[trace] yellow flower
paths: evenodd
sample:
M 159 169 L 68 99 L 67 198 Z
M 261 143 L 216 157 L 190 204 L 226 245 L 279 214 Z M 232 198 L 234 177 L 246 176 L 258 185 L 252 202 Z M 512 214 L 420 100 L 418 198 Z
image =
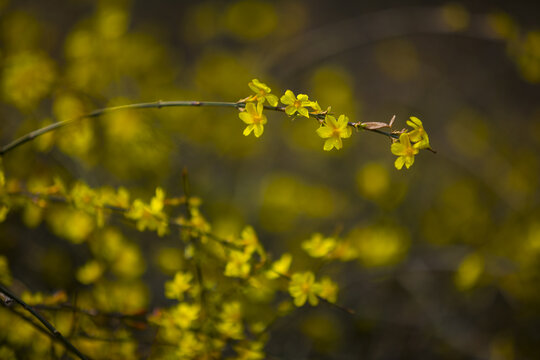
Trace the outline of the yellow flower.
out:
M 350 137 L 352 133 L 352 129 L 348 125 L 348 117 L 344 115 L 340 115 L 337 121 L 334 117 L 330 115 L 326 115 L 324 124 L 319 127 L 316 132 L 321 138 L 326 139 L 324 146 L 324 150 L 329 151 L 334 147 L 338 150 L 342 148 L 342 138 L 346 138 Z
M 99 262 L 95 260 L 91 260 L 80 268 L 78 270 L 76 274 L 77 279 L 82 283 L 86 285 L 93 283 L 99 279 L 102 275 L 105 269 L 103 265 Z
M 271 90 L 267 85 L 261 82 L 257 79 L 253 79 L 248 85 L 256 94 L 254 97 L 254 99 L 263 104 L 265 100 L 272 106 L 277 106 L 278 102 L 277 96 L 270 94 Z
M 332 281 L 329 277 L 323 277 L 319 284 L 320 284 L 320 287 L 319 296 L 323 298 L 332 303 L 335 303 L 337 299 L 337 295 L 338 287 L 336 283 Z
M 177 272 L 173 280 L 165 283 L 165 297 L 173 299 L 182 300 L 185 292 L 191 288 L 191 284 L 190 283 L 193 277 L 192 273 L 182 272 Z
M 286 275 L 290 267 L 292 261 L 292 257 L 290 253 L 286 253 L 282 255 L 280 259 L 276 261 L 272 264 L 271 269 L 266 272 L 266 277 L 269 279 L 274 279 L 278 278 L 281 274 Z
M 135 200 L 129 210 L 125 214 L 126 217 L 130 219 L 137 220 L 136 226 L 139 231 L 143 231 L 147 228 L 150 230 L 156 230 L 159 236 L 163 236 L 167 231 L 168 226 L 166 214 L 163 211 L 165 196 L 164 190 L 158 187 L 156 190 L 156 195 L 151 199 L 150 204 L 146 204 L 139 199 Z
M 429 139 L 427 133 L 423 127 L 422 122 L 418 118 L 414 117 L 410 117 L 410 121 L 409 119 L 406 123 L 414 129 L 408 133 L 410 141 L 415 143 L 413 146 L 417 149 L 430 149 Z
M 262 102 L 259 102 L 256 107 L 254 103 L 247 103 L 245 107 L 245 111 L 240 112 L 239 115 L 240 119 L 249 125 L 244 129 L 243 135 L 248 136 L 253 130 L 255 137 L 260 137 L 263 133 L 264 129 L 263 125 L 267 123 L 267 119 L 265 115 L 262 114 L 263 108 Z
M 241 304 L 237 300 L 232 302 L 226 303 L 223 306 L 222 313 L 220 314 L 221 322 L 217 326 L 218 331 L 223 335 L 229 338 L 238 339 L 242 339 L 244 336 L 244 328 L 242 322 L 242 308 Z
M 294 298 L 294 304 L 298 307 L 302 306 L 307 300 L 313 306 L 317 305 L 319 300 L 317 295 L 320 291 L 320 285 L 315 282 L 315 277 L 313 273 L 308 271 L 303 273 L 297 273 L 293 274 L 289 286 L 289 291 L 290 295 Z
M 308 100 L 308 96 L 304 94 L 300 94 L 296 97 L 291 90 L 287 90 L 280 100 L 283 104 L 287 105 L 285 111 L 287 115 L 291 116 L 297 112 L 301 115 L 309 118 L 309 112 L 306 106 L 311 106 L 312 102 Z
M 250 258 L 252 254 L 241 253 L 243 252 L 232 250 L 229 256 L 229 260 L 226 265 L 225 272 L 224 271 L 225 276 L 234 277 L 246 278 L 249 274 L 251 267 L 249 263 Z
M 323 111 L 321 107 L 318 102 L 319 101 L 311 101 L 309 106 L 313 109 L 312 110 L 311 114 L 326 114 L 330 112 L 331 108 L 332 107 L 329 107 L 325 110 Z
M 244 253 L 249 254 L 251 254 L 260 247 L 257 236 L 254 230 L 251 226 L 247 226 L 242 230 L 241 234 L 241 238 L 237 243 L 242 246 L 244 247 Z
M 204 346 L 205 342 L 198 338 L 195 333 L 188 331 L 184 331 L 182 334 L 181 339 L 179 340 L 176 354 L 179 359 L 191 359 L 202 358 L 202 354 L 205 349 Z
M 310 239 L 303 242 L 301 247 L 312 257 L 323 257 L 329 254 L 337 245 L 335 239 L 331 238 L 323 238 L 323 235 L 319 233 L 315 233 Z
M 185 329 L 189 328 L 194 321 L 198 319 L 200 310 L 200 304 L 195 304 L 181 303 L 172 309 L 171 313 L 174 323 L 180 327 L 180 328 Z
M 409 137 L 408 133 L 402 133 L 399 138 L 399 142 L 396 142 L 391 145 L 391 152 L 398 157 L 395 162 L 395 167 L 399 170 L 403 167 L 404 163 L 408 169 L 413 165 L 414 161 L 414 157 L 419 151 L 418 149 L 412 146 Z

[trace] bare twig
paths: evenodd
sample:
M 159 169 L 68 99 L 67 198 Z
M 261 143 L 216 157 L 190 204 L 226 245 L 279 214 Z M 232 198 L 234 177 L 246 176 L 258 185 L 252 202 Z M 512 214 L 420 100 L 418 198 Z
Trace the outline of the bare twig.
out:
M 24 135 L 1 147 L 0 148 L 0 157 L 20 146 L 40 136 L 84 119 L 96 118 L 106 114 L 118 111 L 132 109 L 142 109 L 155 108 L 159 109 L 165 107 L 198 107 L 202 106 L 213 107 L 230 107 L 240 109 L 245 107 L 246 102 L 218 102 L 196 101 L 160 101 L 155 102 L 137 103 L 99 109 L 72 119 L 60 121 L 53 123 Z M 284 112 L 286 108 L 278 106 L 272 106 L 264 105 L 265 110 Z M 381 134 L 391 138 L 396 138 L 395 134 L 387 133 L 374 128 L 374 130 L 366 128 L 366 130 Z M 324 119 L 326 113 L 310 114 L 313 118 L 319 120 Z M 348 126 L 355 127 L 357 123 L 349 122 Z
M 70 351 L 79 357 L 80 359 L 85 360 L 90 359 L 84 355 L 68 340 L 48 321 L 31 306 L 18 297 L 0 283 L 0 292 L 21 306 L 46 327 L 49 332 Z

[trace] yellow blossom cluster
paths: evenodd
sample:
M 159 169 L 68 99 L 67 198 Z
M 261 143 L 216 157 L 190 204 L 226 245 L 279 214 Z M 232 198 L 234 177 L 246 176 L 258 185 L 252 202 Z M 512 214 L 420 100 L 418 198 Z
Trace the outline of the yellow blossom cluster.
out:
M 421 121 L 415 117 L 411 117 L 406 123 L 414 129 L 410 131 L 401 133 L 399 137 L 399 141 L 395 142 L 391 145 L 391 152 L 398 157 L 395 162 L 395 167 L 399 170 L 405 165 L 408 169 L 414 164 L 414 156 L 422 149 L 431 149 L 429 142 L 429 138 L 425 130 Z
M 278 99 L 275 95 L 271 94 L 271 88 L 257 79 L 253 79 L 248 85 L 254 94 L 238 101 L 237 106 L 240 110 L 239 117 L 247 125 L 243 133 L 246 137 L 253 132 L 256 137 L 260 137 L 264 131 L 264 126 L 268 121 L 267 116 L 263 113 L 265 109 L 281 111 L 292 117 L 299 116 L 316 119 L 320 125 L 316 132 L 320 138 L 325 139 L 323 148 L 326 152 L 333 149 L 340 150 L 343 146 L 342 139 L 349 138 L 352 134 L 352 128 L 360 128 L 381 133 L 393 138 L 396 133 L 400 134 L 399 139 L 392 144 L 391 152 L 399 157 L 395 162 L 395 167 L 400 170 L 404 165 L 408 168 L 413 165 L 415 155 L 422 149 L 431 149 L 428 136 L 420 120 L 414 116 L 406 123 L 413 128 L 411 131 L 387 133 L 380 131 L 381 128 L 391 128 L 393 120 L 388 124 L 380 122 L 350 122 L 348 117 L 343 114 L 336 117 L 330 114 L 330 106 L 326 111 L 322 110 L 318 102 L 310 100 L 308 95 L 304 94 L 295 95 L 294 91 L 286 90 L 279 100 L 284 106 L 278 106 Z M 270 106 L 264 106 L 266 101 Z

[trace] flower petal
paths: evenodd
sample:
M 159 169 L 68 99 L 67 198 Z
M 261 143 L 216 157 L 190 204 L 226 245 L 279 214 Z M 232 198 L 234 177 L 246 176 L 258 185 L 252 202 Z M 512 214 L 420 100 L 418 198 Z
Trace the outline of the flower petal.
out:
M 297 110 L 295 106 L 294 108 L 294 105 L 291 105 L 287 106 L 285 110 L 286 114 L 290 116 L 294 114 Z
M 402 168 L 405 162 L 405 160 L 403 156 L 401 156 L 396 159 L 394 164 L 397 170 L 403 169 Z
M 291 105 L 295 102 L 296 98 L 294 94 L 291 90 L 287 90 L 280 100 L 283 104 L 290 105 Z
M 295 306 L 299 307 L 305 304 L 305 303 L 307 299 L 307 295 L 306 294 L 302 294 L 296 297 L 295 296 L 294 302 Z
M 330 151 L 334 147 L 339 150 L 340 149 L 342 148 L 342 142 L 340 138 L 338 137 L 329 137 L 325 142 L 323 149 L 326 151 Z
M 326 126 L 320 126 L 316 131 L 317 134 L 322 138 L 328 138 L 332 136 L 333 132 L 333 131 L 330 127 Z
M 411 116 L 410 119 L 410 121 L 407 121 L 407 124 L 412 127 L 415 128 L 423 128 L 423 125 L 421 121 L 417 117 Z
M 348 125 L 348 121 L 349 121 L 348 117 L 342 114 L 342 115 L 339 116 L 337 123 L 339 128 L 343 128 L 343 129 L 347 127 Z
M 262 124 L 254 124 L 254 134 L 256 137 L 260 137 L 263 134 L 264 128 Z
M 257 93 L 259 92 L 259 88 L 253 83 L 255 82 L 251 82 L 249 83 L 248 84 L 249 88 L 253 91 Z M 254 80 L 256 80 L 255 78 Z
M 270 95 L 266 95 L 266 99 L 270 105 L 276 107 L 278 103 L 278 97 L 272 94 L 268 94 Z
M 253 103 L 247 103 L 245 106 L 245 110 L 252 116 L 258 115 L 257 114 L 257 108 L 255 104 Z
M 404 155 L 405 153 L 405 147 L 402 143 L 396 142 L 391 145 L 391 150 L 392 154 L 399 156 Z
M 407 168 L 407 169 L 411 167 L 413 165 L 414 161 L 414 156 L 408 156 L 406 157 L 405 158 L 405 164 Z
M 326 115 L 325 118 L 325 122 L 329 127 L 334 128 L 332 129 L 338 128 L 338 124 L 334 116 L 328 115 Z
M 407 148 L 411 147 L 409 136 L 407 133 L 402 133 L 400 136 L 399 140 L 401 144 L 403 144 L 404 147 Z
M 340 137 L 343 138 L 347 138 L 351 136 L 352 134 L 352 130 L 351 128 L 347 126 L 347 128 L 346 128 L 340 133 Z
M 298 109 L 299 114 L 305 117 L 309 118 L 309 113 L 307 109 L 303 107 L 302 107 Z
M 249 124 L 253 123 L 253 120 L 251 115 L 245 112 L 240 112 L 239 115 L 239 117 L 244 123 Z
M 257 115 L 261 116 L 264 108 L 264 106 L 262 102 L 258 102 L 257 105 L 256 109 Z
M 248 125 L 244 130 L 243 133 L 244 136 L 248 136 L 254 129 L 255 125 L 251 124 L 252 125 Z

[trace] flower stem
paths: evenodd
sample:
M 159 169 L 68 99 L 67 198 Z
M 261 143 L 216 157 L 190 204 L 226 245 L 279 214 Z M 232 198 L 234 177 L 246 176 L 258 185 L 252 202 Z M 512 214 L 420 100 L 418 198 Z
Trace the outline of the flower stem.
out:
M 4 146 L 0 147 L 0 157 L 20 146 L 40 136 L 76 122 L 85 119 L 96 118 L 106 114 L 118 111 L 132 109 L 140 109 L 172 107 L 197 107 L 201 106 L 214 107 L 230 107 L 238 109 L 245 107 L 246 103 L 241 101 L 237 102 L 223 102 L 201 101 L 162 101 L 160 100 L 155 102 L 137 103 L 104 108 L 95 110 L 75 118 L 56 122 L 43 127 L 28 133 L 16 139 Z M 286 108 L 278 106 L 272 106 L 264 105 L 265 110 L 284 112 Z M 388 133 L 374 129 L 364 129 L 393 138 L 397 138 L 394 134 Z M 310 115 L 318 119 L 325 114 Z M 349 122 L 348 126 L 356 127 L 355 123 Z

